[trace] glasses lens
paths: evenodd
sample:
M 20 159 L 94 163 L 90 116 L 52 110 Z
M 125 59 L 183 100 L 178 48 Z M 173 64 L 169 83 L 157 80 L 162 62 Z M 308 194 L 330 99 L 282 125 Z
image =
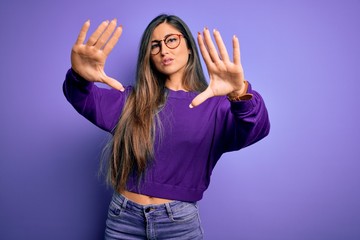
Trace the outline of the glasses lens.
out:
M 167 47 L 173 49 L 179 46 L 180 42 L 180 36 L 178 35 L 172 34 L 174 35 L 170 35 L 165 39 L 165 43 Z
M 160 43 L 155 43 L 151 45 L 151 54 L 156 54 L 160 52 Z

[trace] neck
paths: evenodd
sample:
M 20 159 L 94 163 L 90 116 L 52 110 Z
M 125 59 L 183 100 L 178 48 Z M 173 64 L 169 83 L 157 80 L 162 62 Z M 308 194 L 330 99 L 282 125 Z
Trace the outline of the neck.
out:
M 186 91 L 186 90 L 183 85 L 182 80 L 181 78 L 177 77 L 178 78 L 174 77 L 168 77 L 166 81 L 165 85 L 168 89 L 176 91 L 181 90 Z

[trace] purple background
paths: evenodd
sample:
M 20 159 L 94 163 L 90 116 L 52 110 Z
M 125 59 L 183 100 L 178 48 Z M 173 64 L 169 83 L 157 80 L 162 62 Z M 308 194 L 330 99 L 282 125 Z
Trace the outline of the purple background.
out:
M 242 151 L 224 155 L 215 169 L 211 185 L 200 204 L 206 239 L 286 240 L 339 239 L 360 239 L 360 178 L 359 109 L 360 4 L 359 0 L 309 1 L 189 1 L 122 1 L 118 0 L 96 1 L 38 1 L 1 0 L 0 5 L 1 52 L 0 91 L 1 121 L 0 130 L 0 239 L 102 239 L 107 208 L 111 193 L 97 176 L 100 151 L 109 136 L 76 113 L 63 97 L 61 89 L 65 74 L 70 65 L 70 51 L 83 22 L 91 18 L 91 30 L 104 19 L 118 18 L 124 27 L 123 35 L 107 62 L 107 73 L 128 85 L 132 81 L 140 35 L 150 20 L 161 12 L 177 14 L 187 22 L 194 34 L 205 26 L 219 29 L 229 48 L 233 34 L 239 36 L 245 76 L 264 97 L 270 114 L 272 126 L 270 135 L 264 140 Z

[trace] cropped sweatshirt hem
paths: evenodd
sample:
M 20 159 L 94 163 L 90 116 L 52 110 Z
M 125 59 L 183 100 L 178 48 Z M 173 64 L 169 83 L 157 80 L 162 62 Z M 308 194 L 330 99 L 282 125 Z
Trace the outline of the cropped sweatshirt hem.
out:
M 205 189 L 197 189 L 193 188 L 185 187 L 169 184 L 160 183 L 152 182 L 142 182 L 140 190 L 137 187 L 137 182 L 128 181 L 128 186 L 127 191 L 128 191 L 145 195 L 155 197 L 167 199 L 180 201 L 195 202 L 202 199 Z

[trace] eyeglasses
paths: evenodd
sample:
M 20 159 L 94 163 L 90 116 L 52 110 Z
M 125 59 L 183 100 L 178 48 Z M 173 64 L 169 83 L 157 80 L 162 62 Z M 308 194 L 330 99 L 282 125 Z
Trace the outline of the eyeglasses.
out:
M 182 34 L 170 34 L 166 36 L 165 36 L 163 40 L 156 40 L 152 41 L 151 48 L 151 54 L 154 55 L 158 54 L 159 53 L 162 46 L 161 45 L 161 41 L 164 41 L 164 43 L 168 48 L 173 49 L 177 48 L 180 45 L 181 41 Z

